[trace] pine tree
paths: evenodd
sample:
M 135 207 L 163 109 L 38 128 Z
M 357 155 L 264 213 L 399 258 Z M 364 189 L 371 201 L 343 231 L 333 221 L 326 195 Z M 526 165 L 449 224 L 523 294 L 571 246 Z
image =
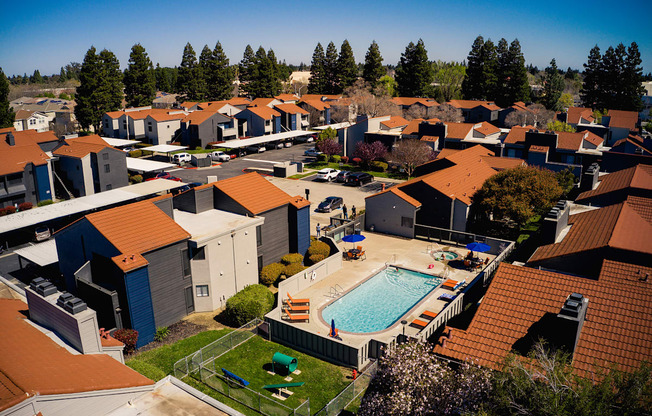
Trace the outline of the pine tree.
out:
M 64 68 L 62 66 L 60 70 L 59 81 L 62 82 L 63 82 L 67 80 L 67 74 Z
M 235 78 L 234 70 L 230 67 L 228 58 L 224 52 L 220 42 L 218 41 L 212 52 L 212 76 L 209 81 L 208 86 L 208 93 L 211 100 L 224 100 L 232 98 L 233 94 L 233 85 Z
M 555 111 L 561 110 L 559 100 L 562 94 L 564 87 L 564 81 L 558 70 L 554 57 L 550 63 L 550 67 L 545 68 L 544 86 L 542 103 L 547 109 Z
M 482 36 L 478 36 L 474 42 L 467 58 L 467 63 L 466 76 L 462 83 L 462 93 L 465 99 L 481 99 L 484 95 L 483 68 L 482 52 L 484 45 L 484 40 Z
M 184 49 L 182 60 L 179 70 L 177 81 L 178 91 L 188 100 L 202 100 L 205 94 L 205 84 L 203 78 L 202 73 L 197 61 L 196 55 L 190 43 L 188 42 Z
M 624 47 L 621 43 L 616 49 L 610 46 L 605 52 L 602 58 L 603 79 L 600 82 L 600 87 L 602 91 L 602 102 L 598 102 L 599 108 L 608 109 L 619 109 L 619 93 L 621 82 L 620 78 L 622 74 L 626 52 Z
M 277 77 L 277 73 L 276 64 L 272 62 L 262 46 L 260 46 L 254 57 L 254 63 L 251 68 L 251 80 L 248 85 L 248 93 L 255 98 L 266 97 L 272 97 L 276 95 L 280 92 L 280 84 Z M 272 50 L 271 55 L 275 57 Z
M 239 75 L 240 87 L 242 91 L 248 95 L 252 95 L 249 91 L 248 83 L 252 81 L 252 73 L 254 69 L 255 59 L 255 55 L 253 50 L 251 46 L 247 45 L 244 52 L 243 57 L 239 65 Z
M 274 97 L 280 93 L 282 88 L 280 79 L 281 77 L 280 70 L 280 66 L 278 61 L 272 48 L 270 48 L 267 53 L 267 57 L 269 62 L 272 69 L 270 79 L 270 89 L 268 97 Z
M 643 108 L 642 97 L 645 93 L 642 83 L 644 79 L 641 65 L 642 61 L 640 55 L 637 43 L 633 41 L 628 48 L 621 79 L 622 81 L 622 97 L 619 109 L 629 111 L 639 111 Z
M 431 83 L 433 82 L 434 74 L 432 67 L 428 59 L 427 52 L 423 42 L 420 38 L 416 45 L 412 42 L 409 43 L 405 51 L 401 56 L 396 72 L 396 81 L 398 85 L 398 92 L 400 96 L 409 97 L 426 97 L 431 91 Z
M 95 48 L 91 47 L 87 52 L 84 58 L 79 75 L 80 86 L 76 90 L 76 99 L 75 114 L 78 121 L 84 130 L 88 130 L 90 126 L 95 124 L 96 119 L 100 117 L 96 110 L 97 104 L 95 94 L 99 86 L 101 73 L 101 66 Z
M 339 79 L 339 92 L 340 92 L 354 84 L 358 77 L 358 68 L 356 64 L 352 49 L 347 39 L 343 41 L 337 63 Z
M 339 78 L 337 65 L 338 53 L 337 48 L 331 40 L 327 46 L 324 63 L 325 83 L 324 94 L 334 94 L 338 93 L 339 86 L 338 85 Z
M 509 100 L 507 86 L 510 78 L 509 51 L 509 45 L 505 39 L 501 37 L 496 49 L 497 62 L 496 71 L 496 82 L 494 90 L 487 94 L 487 96 L 496 101 L 496 104 L 501 107 L 506 107 L 512 104 Z
M 156 86 L 157 90 L 169 93 L 172 92 L 168 78 L 164 69 L 160 67 L 158 62 L 155 69 L 155 74 Z
M 152 63 L 144 47 L 139 44 L 135 44 L 131 50 L 128 66 L 124 73 L 125 96 L 128 107 L 133 107 L 150 106 L 156 95 L 156 81 Z
M 12 127 L 15 120 L 15 115 L 13 109 L 10 107 L 8 97 L 10 89 L 9 83 L 1 67 L 0 68 L 0 128 Z
M 37 69 L 36 69 L 33 74 L 30 78 L 30 83 L 40 84 L 44 82 L 43 78 L 41 75 L 39 70 Z
M 308 86 L 308 93 L 313 94 L 323 94 L 326 88 L 325 59 L 324 50 L 320 42 L 318 43 L 313 53 L 310 72 L 311 73 Z
M 602 57 L 600 52 L 600 48 L 596 44 L 590 51 L 588 58 L 587 63 L 583 64 L 584 70 L 584 82 L 580 94 L 582 101 L 584 107 L 595 109 L 604 109 L 599 105 L 603 102 L 602 95 L 601 84 L 604 78 L 603 79 Z
M 509 53 L 509 80 L 507 84 L 508 95 L 507 96 L 508 100 L 507 104 L 511 104 L 517 101 L 527 102 L 530 98 L 530 89 L 527 76 L 527 70 L 525 64 L 525 60 L 518 39 L 515 39 L 510 45 L 508 55 Z
M 121 108 L 124 95 L 123 73 L 120 69 L 120 64 L 117 58 L 113 52 L 103 49 L 98 56 L 101 67 L 101 79 L 99 91 L 103 94 L 99 97 L 100 112 L 100 116 L 95 125 L 97 132 L 100 128 L 102 115 L 106 112 L 115 111 Z
M 379 83 L 379 79 L 386 74 L 386 71 L 382 64 L 383 59 L 380 53 L 379 47 L 375 40 L 371 44 L 365 56 L 365 61 L 363 69 L 363 78 L 368 83 L 373 91 Z
M 496 46 L 489 38 L 484 44 L 481 50 L 480 56 L 482 64 L 481 78 L 483 85 L 482 91 L 480 99 L 485 100 L 493 100 L 498 83 L 498 60 Z M 505 76 L 507 79 L 511 74 L 508 62 Z M 505 100 L 509 100 L 507 96 Z M 509 94 L 507 91 L 506 96 Z M 507 59 L 509 60 L 509 55 Z

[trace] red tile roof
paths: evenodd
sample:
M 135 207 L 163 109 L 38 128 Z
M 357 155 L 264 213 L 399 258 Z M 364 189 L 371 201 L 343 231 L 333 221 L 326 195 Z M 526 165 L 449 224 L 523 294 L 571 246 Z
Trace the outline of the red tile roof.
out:
M 445 346 L 437 345 L 434 350 L 437 354 L 457 360 L 477 359 L 480 365 L 500 370 L 504 359 L 518 341 L 528 337 L 528 333 L 547 315 L 558 313 L 568 295 L 573 292 L 582 294 L 589 300 L 585 321 L 573 356 L 572 365 L 581 377 L 590 377 L 599 374 L 601 370 L 609 370 L 611 364 L 615 364 L 625 371 L 632 371 L 644 360 L 650 361 L 652 357 L 652 316 L 649 312 L 652 308 L 652 283 L 639 281 L 639 277 L 652 272 L 652 268 L 605 261 L 598 281 L 590 279 L 502 263 L 499 267 L 481 304 L 467 330 L 446 328 L 445 332 L 450 331 L 450 339 L 446 340 Z
M 381 122 L 379 123 L 382 125 L 390 129 L 398 128 L 407 126 L 409 123 L 406 119 L 400 116 L 391 116 L 389 120 Z
M 243 105 L 247 105 L 251 103 L 251 102 L 252 101 L 245 97 L 234 97 L 226 101 L 233 106 Z
M 199 111 L 195 111 L 191 112 L 183 117 L 183 122 L 188 124 L 195 125 L 199 125 L 201 124 L 217 113 L 212 110 L 201 110 Z
M 119 118 L 126 113 L 123 111 L 115 111 L 111 112 L 108 112 L 104 114 L 110 117 L 110 118 L 115 119 Z
M 526 164 L 525 160 L 516 158 L 504 157 L 486 156 L 482 156 L 483 161 L 491 167 L 497 171 L 514 168 Z
M 5 175 L 24 171 L 25 167 L 29 162 L 36 166 L 45 165 L 50 158 L 47 155 L 30 136 L 16 134 L 21 132 L 13 133 L 16 145 L 10 146 L 6 141 L 6 135 L 0 136 L 0 175 Z
M 55 141 L 59 140 L 53 131 L 38 132 L 35 130 L 25 130 L 12 133 L 16 139 L 16 143 L 29 141 L 35 143 L 43 143 Z
M 305 115 L 309 114 L 307 111 L 292 103 L 288 103 L 290 104 L 282 104 L 274 106 L 274 108 L 281 111 L 285 113 L 294 114 L 305 114 Z
M 173 112 L 163 113 L 154 113 L 147 115 L 156 121 L 159 122 L 178 120 L 183 120 L 185 116 L 186 118 L 186 113 L 182 112 L 177 112 L 171 111 Z
M 638 113 L 634 111 L 609 110 L 607 114 L 610 117 L 609 122 L 609 127 L 622 128 L 626 128 L 630 130 L 635 130 L 638 119 Z
M 275 98 L 280 101 L 284 102 L 289 101 L 298 101 L 299 99 L 299 97 L 293 94 L 281 94 L 274 97 Z
M 582 201 L 601 195 L 628 188 L 634 188 L 652 191 L 652 166 L 648 165 L 638 165 L 633 167 L 601 176 L 601 179 L 596 189 L 589 190 L 582 193 L 577 197 L 576 202 L 582 203 Z
M 418 131 L 419 124 L 426 120 L 419 118 L 417 118 L 410 121 L 407 126 L 403 129 L 402 134 L 405 135 L 415 135 L 419 132 Z
M 433 99 L 428 98 L 406 97 L 393 97 L 390 101 L 397 105 L 402 106 L 411 106 L 418 103 L 426 107 L 431 107 L 440 105 Z
M 257 106 L 261 107 L 263 106 L 267 106 L 275 100 L 275 98 L 270 98 L 258 97 L 260 98 L 256 98 L 248 105 L 252 106 Z
M 328 108 L 330 108 L 329 104 L 320 100 L 312 99 L 305 99 L 303 97 L 300 103 L 304 103 L 318 111 L 323 111 Z
M 180 104 L 180 107 L 188 109 L 190 109 L 196 105 L 200 103 L 198 102 L 192 102 L 188 101 Z
M 391 193 L 395 195 L 411 205 L 418 208 L 422 206 L 421 202 L 410 196 L 401 190 L 397 186 L 393 186 L 385 190 L 370 196 L 365 197 L 365 200 L 371 198 L 388 193 Z M 414 183 L 414 181 L 411 182 Z
M 151 385 L 152 381 L 107 355 L 101 354 L 75 355 L 56 343 L 45 334 L 29 323 L 24 313 L 28 309 L 26 304 L 20 300 L 0 299 L 0 343 L 0 412 L 33 396 L 77 393 L 102 390 L 109 390 Z
M 292 197 L 274 185 L 256 172 L 252 172 L 209 184 L 214 186 L 242 206 L 253 215 L 258 215 L 293 201 L 297 202 L 296 197 Z
M 633 145 L 639 149 L 644 153 L 652 154 L 652 151 L 651 151 L 644 147 L 644 142 L 642 138 L 637 135 L 631 134 L 627 137 L 616 141 L 612 147 L 611 151 L 614 151 L 615 148 L 625 144 L 625 143 L 629 143 Z
M 66 140 L 62 146 L 52 151 L 52 155 L 65 156 L 76 158 L 82 158 L 92 153 L 97 153 L 107 148 L 116 149 L 107 144 L 99 135 L 92 135 Z
M 247 107 L 247 111 L 248 110 L 262 118 L 266 120 L 270 120 L 274 117 L 280 117 L 280 113 L 266 106 L 261 106 L 263 107 L 258 106 L 260 107 Z
M 481 134 L 485 136 L 489 135 L 494 134 L 500 133 L 501 129 L 487 122 L 482 122 L 479 127 L 474 127 L 474 130 Z
M 593 113 L 590 108 L 574 107 L 569 107 L 567 111 L 566 122 L 569 124 L 578 124 L 580 121 L 580 117 L 590 122 L 594 122 Z
M 451 100 L 446 103 L 456 108 L 463 109 L 472 109 L 481 106 L 491 110 L 500 110 L 500 107 L 497 107 L 494 103 L 489 101 L 471 100 Z
M 447 133 L 446 138 L 454 139 L 458 139 L 462 140 L 466 138 L 473 128 L 475 124 L 469 123 L 460 123 L 447 122 L 443 123 L 447 126 Z
M 540 153 L 548 153 L 550 149 L 549 148 L 548 146 L 541 146 L 533 145 L 529 147 L 529 151 L 531 152 Z
M 593 133 L 585 130 L 583 140 L 585 140 L 591 143 L 596 146 L 598 146 L 604 143 L 604 139 Z
M 525 134 L 529 131 L 534 129 L 534 127 L 529 125 L 524 127 L 518 126 L 512 127 L 507 135 L 504 140 L 504 143 L 513 144 L 525 144 Z
M 310 201 L 300 196 L 295 196 L 290 198 L 290 204 L 294 206 L 295 208 L 299 209 L 311 205 Z

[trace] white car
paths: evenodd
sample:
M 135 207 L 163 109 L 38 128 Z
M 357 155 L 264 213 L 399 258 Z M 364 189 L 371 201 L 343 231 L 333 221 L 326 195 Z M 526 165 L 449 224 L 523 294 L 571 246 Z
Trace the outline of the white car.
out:
M 188 153 L 175 153 L 177 154 L 173 154 L 173 159 L 175 163 L 180 164 L 186 162 L 191 162 L 192 159 L 190 154 Z
M 304 155 L 307 156 L 316 157 L 321 154 L 323 153 L 319 151 L 315 148 L 311 148 L 304 151 Z
M 230 156 L 222 151 L 215 151 L 211 153 L 210 154 L 211 159 L 215 161 L 226 162 L 230 160 Z
M 330 181 L 334 180 L 336 178 L 340 171 L 335 169 L 329 168 L 325 168 L 317 172 L 317 179 L 321 180 Z

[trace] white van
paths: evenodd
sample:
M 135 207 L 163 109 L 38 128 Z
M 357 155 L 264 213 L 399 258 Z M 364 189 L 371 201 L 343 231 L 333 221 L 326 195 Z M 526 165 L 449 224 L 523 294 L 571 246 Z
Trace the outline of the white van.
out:
M 186 162 L 191 162 L 191 155 L 188 153 L 178 153 L 173 155 L 173 161 L 179 165 Z

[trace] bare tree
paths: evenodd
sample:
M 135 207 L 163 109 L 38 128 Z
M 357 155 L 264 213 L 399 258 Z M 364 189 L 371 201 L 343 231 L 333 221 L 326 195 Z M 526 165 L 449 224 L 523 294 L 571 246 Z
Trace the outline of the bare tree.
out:
M 530 111 L 512 111 L 505 119 L 505 124 L 507 127 L 531 125 L 538 128 L 546 125 L 554 118 L 555 114 L 552 110 L 547 110 L 542 104 L 532 104 L 526 107 Z
M 427 119 L 427 111 L 423 106 L 417 105 L 416 104 L 411 106 L 410 105 L 409 109 L 405 111 L 403 116 L 406 120 L 410 121 L 414 119 Z
M 422 141 L 414 139 L 406 139 L 397 143 L 392 150 L 389 157 L 391 161 L 401 165 L 410 178 L 411 177 L 416 167 L 433 159 L 433 153 L 431 148 Z
M 317 110 L 311 106 L 307 106 L 307 110 L 309 114 L 309 123 L 310 127 L 314 127 L 323 125 L 323 120 L 320 120 L 321 116 L 321 113 Z
M 352 122 L 351 118 L 350 105 L 346 104 L 341 105 L 333 104 L 331 106 L 331 119 L 338 123 L 345 122 Z
M 370 93 L 366 84 L 361 78 L 352 86 L 346 89 L 345 93 L 351 100 L 354 111 L 357 115 L 365 114 L 369 117 L 386 116 L 400 116 L 401 112 L 400 108 L 389 100 L 391 99 L 381 87 L 374 90 L 375 94 Z
M 461 110 L 452 106 L 448 104 L 442 104 L 430 110 L 431 118 L 436 118 L 444 122 L 463 122 L 464 118 Z

